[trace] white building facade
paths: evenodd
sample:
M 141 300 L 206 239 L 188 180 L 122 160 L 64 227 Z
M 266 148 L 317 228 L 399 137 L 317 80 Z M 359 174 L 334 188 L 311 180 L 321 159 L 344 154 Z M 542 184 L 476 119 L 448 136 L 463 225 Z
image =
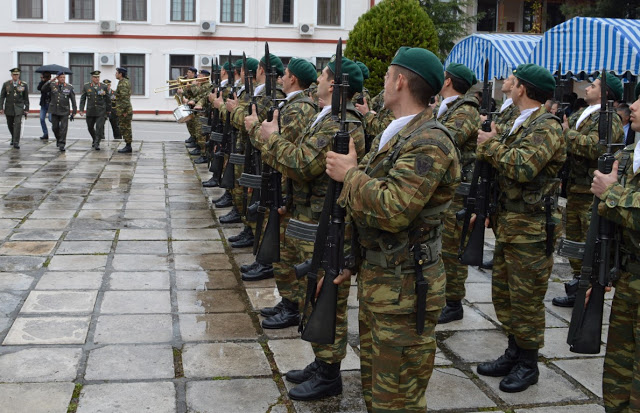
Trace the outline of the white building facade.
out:
M 154 93 L 154 89 L 165 85 L 166 80 L 175 78 L 190 66 L 209 69 L 214 58 L 226 63 L 230 50 L 234 61 L 246 53 L 248 57 L 260 58 L 264 53 L 264 42 L 268 41 L 271 52 L 281 57 L 285 65 L 292 56 L 304 58 L 321 67 L 335 51 L 336 40 L 341 36 L 344 41 L 360 16 L 381 0 L 71 0 L 2 0 L 11 4 L 0 18 L 0 73 L 9 78 L 9 69 L 20 66 L 23 80 L 29 82 L 32 111 L 37 111 L 40 93 L 35 89 L 41 77 L 34 70 L 44 64 L 59 64 L 70 68 L 74 73 L 67 79 L 78 90 L 83 83 L 89 81 L 91 71 L 100 69 L 102 80 L 110 78 L 116 86 L 115 67 L 127 67 L 132 85 L 134 116 L 138 119 L 167 119 L 177 104 L 168 92 Z

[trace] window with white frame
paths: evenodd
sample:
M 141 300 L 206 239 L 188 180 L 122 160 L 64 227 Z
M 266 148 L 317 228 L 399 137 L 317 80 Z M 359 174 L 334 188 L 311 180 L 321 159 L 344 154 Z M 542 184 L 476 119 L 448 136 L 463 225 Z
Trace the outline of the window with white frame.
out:
M 94 54 L 90 53 L 69 53 L 69 69 L 73 72 L 69 77 L 69 81 L 73 86 L 77 93 L 81 93 L 82 87 L 84 84 L 91 81 L 91 73 L 94 69 Z
M 170 67 L 169 80 L 177 80 L 181 76 L 186 76 L 187 69 L 194 66 L 194 55 L 170 55 Z M 168 92 L 172 96 L 176 93 L 177 89 L 173 89 Z
M 244 0 L 221 0 L 221 16 L 220 21 L 224 23 L 244 23 L 245 19 L 245 4 Z
M 270 5 L 269 24 L 293 24 L 294 0 L 270 0 Z
M 170 0 L 171 4 L 171 9 L 170 14 L 172 22 L 195 22 L 195 14 L 196 0 Z
M 341 0 L 318 0 L 317 5 L 317 24 L 324 26 L 341 26 Z
M 95 0 L 69 0 L 69 20 L 95 20 Z
M 43 19 L 43 0 L 17 0 L 17 19 Z
M 145 96 L 145 54 L 120 54 L 120 66 L 127 69 L 132 91 L 132 95 L 138 95 Z
M 121 0 L 121 20 L 126 21 L 147 21 L 147 0 Z
M 39 67 L 43 65 L 43 52 L 18 52 L 18 66 L 21 70 L 20 78 L 28 84 L 30 94 L 37 90 L 37 86 L 40 79 L 40 75 L 34 71 Z

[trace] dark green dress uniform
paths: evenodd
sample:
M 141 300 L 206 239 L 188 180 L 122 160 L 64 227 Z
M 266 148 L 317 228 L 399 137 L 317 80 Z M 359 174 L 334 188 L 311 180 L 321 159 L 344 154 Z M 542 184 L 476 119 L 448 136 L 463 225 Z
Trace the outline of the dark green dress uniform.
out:
M 19 149 L 19 143 L 22 125 L 22 117 L 29 111 L 29 105 L 28 86 L 26 82 L 18 79 L 16 82 L 10 80 L 4 83 L 0 95 L 0 109 L 4 110 L 8 126 L 12 139 L 10 144 Z M 13 68 L 12 73 L 16 72 Z M 21 71 L 17 70 L 17 74 Z
M 75 93 L 72 85 L 67 83 L 58 83 L 55 79 L 50 81 L 42 88 L 45 92 L 50 91 L 51 95 L 51 99 L 48 111 L 51 115 L 52 129 L 55 135 L 57 145 L 62 152 L 65 149 L 68 124 L 70 118 L 69 114 L 72 108 L 72 116 L 75 116 L 77 109 L 75 98 Z
M 107 117 L 111 112 L 111 100 L 106 85 L 102 83 L 95 84 L 91 82 L 83 84 L 82 94 L 80 100 L 79 110 L 83 111 L 85 107 L 85 102 L 87 107 L 86 116 L 86 121 L 89 132 L 92 138 L 92 147 L 99 149 L 100 140 L 104 140 L 104 125 Z
M 118 117 L 118 123 L 121 134 L 127 144 L 130 145 L 132 141 L 132 132 L 131 125 L 133 112 L 130 98 L 131 96 L 131 85 L 129 79 L 124 76 L 119 82 L 115 93 L 116 99 L 115 109 Z

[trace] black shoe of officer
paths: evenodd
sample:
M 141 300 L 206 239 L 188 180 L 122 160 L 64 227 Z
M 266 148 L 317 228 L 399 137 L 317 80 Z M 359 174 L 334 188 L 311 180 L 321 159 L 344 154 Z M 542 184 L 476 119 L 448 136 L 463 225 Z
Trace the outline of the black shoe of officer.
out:
M 241 222 L 241 216 L 237 209 L 233 207 L 230 212 L 223 216 L 219 218 L 220 223 L 224 224 L 237 223 Z
M 461 300 L 446 300 L 446 305 L 443 309 L 438 320 L 438 324 L 445 324 L 454 321 L 463 319 L 463 308 Z
M 66 145 L 61 145 L 60 144 L 59 149 L 61 152 L 65 152 L 66 151 L 65 146 Z
M 538 358 L 538 349 L 531 350 L 519 349 L 519 357 L 517 363 L 505 378 L 500 382 L 499 389 L 509 393 L 521 392 L 525 390 L 530 386 L 537 383 L 539 378 L 539 372 L 537 364 Z
M 253 233 L 251 227 L 245 225 L 245 226 L 241 232 L 234 236 L 229 237 L 227 240 L 230 242 L 235 242 L 240 240 L 250 235 L 252 237 L 253 237 Z
M 224 195 L 218 200 L 214 202 L 215 207 L 218 208 L 223 208 L 228 207 L 232 205 L 232 196 L 230 192 L 226 191 Z
M 253 269 L 242 274 L 242 280 L 247 282 L 262 280 L 272 278 L 274 277 L 273 268 L 271 265 L 265 265 L 258 263 L 258 265 Z
M 289 397 L 294 400 L 308 401 L 321 399 L 327 397 L 338 395 L 342 393 L 342 382 L 340 370 L 340 363 L 331 364 L 315 359 L 318 366 L 314 375 L 308 380 L 303 382 L 289 391 Z
M 44 135 L 39 138 L 41 140 L 47 140 L 49 139 L 48 135 Z
M 519 349 L 513 335 L 509 335 L 508 340 L 508 348 L 506 349 L 504 354 L 494 361 L 490 362 L 480 363 L 477 367 L 477 373 L 481 375 L 495 377 L 500 377 L 508 375 L 518 362 L 519 358 Z
M 194 163 L 197 164 L 203 164 L 208 162 L 208 159 L 205 157 L 201 155 L 201 156 L 194 160 Z
M 300 322 L 300 315 L 298 305 L 285 298 L 281 300 L 282 306 L 280 312 L 263 320 L 261 324 L 264 329 L 281 329 L 293 326 L 297 326 Z
M 576 299 L 576 295 L 574 293 L 574 295 L 558 297 L 553 298 L 552 303 L 553 305 L 561 307 L 573 307 L 575 303 Z
M 219 182 L 217 178 L 214 176 L 212 176 L 209 180 L 205 181 L 202 182 L 202 186 L 211 188 L 212 187 L 217 187 L 219 186 Z
M 132 148 L 130 144 L 128 143 L 121 149 L 117 151 L 120 153 L 130 153 L 132 152 Z
M 279 313 L 283 307 L 284 306 L 283 301 L 280 301 L 276 306 L 272 307 L 267 307 L 263 308 L 260 310 L 260 314 L 264 317 L 271 317 Z
M 240 268 L 241 272 L 244 273 L 248 272 L 254 269 L 259 265 L 261 265 L 256 261 L 255 261 L 251 264 L 243 264 Z M 264 316 L 268 316 L 270 315 L 266 315 Z M 274 314 L 269 314 L 272 315 Z
M 196 147 L 196 148 L 189 152 L 189 154 L 193 156 L 197 156 L 201 155 L 201 151 L 199 147 Z
M 188 148 L 196 148 L 197 146 L 198 145 L 194 142 L 190 142 L 185 145 L 187 149 Z
M 254 242 L 254 238 L 253 234 L 251 234 L 247 236 L 246 237 L 239 240 L 231 243 L 230 246 L 233 248 L 244 248 L 248 247 L 253 246 Z
M 189 138 L 184 141 L 184 142 L 188 144 L 189 143 L 195 143 L 195 137 L 191 136 Z
M 493 268 L 494 261 L 493 256 L 488 260 L 486 261 L 483 260 L 482 264 L 479 267 L 479 268 L 488 270 L 492 270 Z

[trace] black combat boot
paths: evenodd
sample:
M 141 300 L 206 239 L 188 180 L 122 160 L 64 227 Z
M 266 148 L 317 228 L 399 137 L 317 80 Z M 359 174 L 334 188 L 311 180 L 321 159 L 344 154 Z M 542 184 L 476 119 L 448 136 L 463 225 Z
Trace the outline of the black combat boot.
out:
M 223 208 L 228 207 L 232 205 L 232 196 L 230 192 L 226 191 L 222 197 L 217 200 L 213 201 L 216 208 Z
M 248 272 L 254 269 L 258 266 L 261 265 L 256 261 L 252 262 L 254 263 L 248 264 L 243 264 L 240 268 L 241 272 L 244 273 Z
M 183 142 L 187 143 L 185 144 L 191 143 L 195 143 L 195 137 L 191 136 Z
M 234 236 L 229 237 L 228 240 L 230 242 L 235 242 L 249 236 L 249 233 L 253 238 L 253 233 L 251 227 L 245 225 L 244 229 L 238 234 Z
M 204 156 L 201 155 L 196 159 L 194 161 L 195 164 L 203 164 L 208 162 L 208 159 Z
M 196 146 L 193 150 L 189 152 L 190 155 L 195 156 L 199 156 L 201 155 L 201 151 L 199 147 Z
M 132 149 L 131 144 L 127 143 L 122 149 L 118 150 L 119 153 L 131 153 L 132 151 Z
M 194 142 L 190 142 L 185 145 L 185 147 L 190 149 L 198 147 L 196 146 L 198 145 Z
M 256 267 L 246 272 L 242 273 L 241 277 L 243 281 L 257 281 L 272 278 L 274 277 L 273 268 L 271 264 L 265 265 L 259 263 Z
M 300 315 L 297 303 L 294 303 L 284 297 L 281 302 L 282 304 L 281 311 L 274 315 L 262 321 L 262 327 L 266 329 L 281 329 L 293 326 L 297 326 L 300 322 Z
M 282 301 L 275 306 L 273 307 L 267 307 L 263 308 L 260 310 L 260 314 L 264 317 L 271 317 L 279 313 L 283 307 L 284 305 Z
M 513 335 L 509 335 L 508 340 L 508 347 L 503 355 L 496 360 L 491 362 L 480 363 L 477 367 L 477 373 L 486 376 L 499 377 L 508 375 L 515 365 L 517 364 L 519 355 L 519 349 L 516 343 Z
M 292 370 L 286 373 L 285 376 L 286 380 L 290 382 L 295 384 L 299 384 L 309 380 L 314 376 L 319 366 L 319 362 L 317 358 L 314 361 L 301 370 Z
M 578 278 L 574 278 L 574 279 L 564 284 L 566 296 L 553 298 L 552 303 L 553 305 L 561 307 L 573 307 L 575 303 L 577 290 L 578 290 L 578 286 L 579 282 Z
M 231 242 L 230 246 L 233 248 L 245 248 L 253 245 L 254 243 L 254 236 L 251 230 L 250 232 L 246 233 L 245 236 L 240 239 L 235 241 L 236 242 Z
M 479 267 L 479 268 L 488 270 L 492 270 L 493 268 L 494 260 L 493 255 L 491 258 L 485 261 L 483 260 L 482 264 Z
M 342 393 L 342 383 L 340 369 L 340 363 L 330 364 L 316 359 L 318 367 L 314 375 L 308 380 L 289 390 L 289 397 L 294 400 L 308 401 L 321 399 L 327 397 L 338 395 Z
M 219 218 L 220 223 L 224 224 L 237 223 L 241 222 L 241 216 L 237 209 L 234 206 L 229 213 Z
M 462 305 L 461 300 L 446 300 L 446 306 L 444 307 L 438 320 L 438 324 L 445 324 L 457 320 L 461 320 L 463 317 L 463 309 Z
M 537 383 L 539 378 L 539 372 L 537 364 L 538 358 L 538 349 L 530 350 L 519 348 L 519 356 L 516 364 L 506 377 L 504 377 L 500 383 L 499 387 L 501 391 L 512 393 L 524 391 L 530 386 Z
M 217 187 L 219 186 L 219 182 L 217 178 L 214 176 L 213 176 L 207 181 L 203 181 L 202 184 L 203 187 Z

